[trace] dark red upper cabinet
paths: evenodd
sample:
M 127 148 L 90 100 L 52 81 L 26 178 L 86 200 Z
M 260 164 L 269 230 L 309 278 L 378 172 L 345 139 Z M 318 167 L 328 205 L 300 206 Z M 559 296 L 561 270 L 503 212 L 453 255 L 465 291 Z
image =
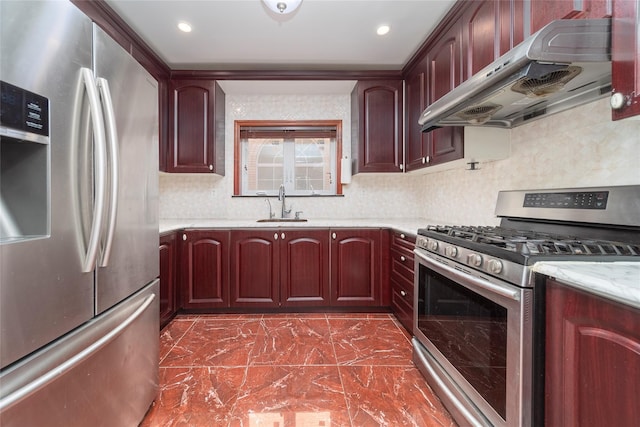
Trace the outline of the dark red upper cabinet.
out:
M 561 1 L 555 0 L 531 0 L 530 18 L 531 20 L 531 33 L 534 33 L 552 21 L 558 19 L 574 19 L 597 18 L 607 17 L 611 16 L 612 4 L 612 0 L 591 0 L 569 1 L 565 0 Z M 624 3 L 634 3 L 636 0 L 615 0 Z
M 402 134 L 402 80 L 368 81 L 362 81 L 357 83 L 352 92 L 351 114 L 352 118 L 352 158 L 354 162 L 354 173 L 369 172 L 401 172 L 403 155 Z
M 461 26 L 458 20 L 434 45 L 427 54 L 428 65 L 427 78 L 428 83 L 427 92 L 428 103 L 431 104 L 452 90 L 461 83 L 462 71 Z M 433 165 L 458 159 L 463 157 L 463 149 L 464 127 L 445 127 L 429 132 L 430 144 L 425 160 L 426 165 Z
M 427 70 L 426 61 L 423 61 L 405 77 L 406 116 L 405 129 L 405 171 L 411 171 L 424 167 L 430 139 L 429 134 L 423 133 L 418 121 L 426 106 L 426 88 Z
M 612 115 L 613 121 L 633 116 L 640 115 L 640 55 L 637 54 L 640 50 L 640 6 L 637 0 L 614 0 L 613 7 L 612 34 L 612 104 L 613 110 Z
M 472 2 L 462 19 L 465 44 L 465 51 L 466 77 L 467 79 L 489 64 L 496 59 L 499 54 L 501 39 L 495 35 L 499 34 L 499 22 L 497 19 L 498 15 L 499 3 L 492 0 Z
M 166 172 L 205 173 L 215 173 L 224 176 L 224 137 L 225 95 L 217 82 L 210 80 L 171 80 L 169 102 L 171 112 L 169 131 L 169 152 L 167 158 Z
M 468 3 L 461 18 L 463 35 L 463 80 L 467 79 L 524 40 L 524 17 L 523 0 L 483 0 Z

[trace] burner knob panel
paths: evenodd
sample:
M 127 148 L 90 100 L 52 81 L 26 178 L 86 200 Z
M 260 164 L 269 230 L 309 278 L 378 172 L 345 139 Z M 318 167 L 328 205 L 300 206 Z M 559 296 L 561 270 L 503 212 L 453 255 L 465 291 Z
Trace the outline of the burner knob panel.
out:
M 480 267 L 482 264 L 482 256 L 478 254 L 473 253 L 468 255 L 467 260 L 468 264 L 475 267 Z
M 453 258 L 457 257 L 458 251 L 457 247 L 453 246 L 447 246 L 445 249 L 445 254 L 449 257 Z
M 437 251 L 438 247 L 438 242 L 434 240 L 429 240 L 428 245 L 428 249 L 429 249 L 433 251 Z
M 501 272 L 503 268 L 502 262 L 498 260 L 494 259 L 491 259 L 488 263 L 488 268 L 491 273 L 497 274 Z

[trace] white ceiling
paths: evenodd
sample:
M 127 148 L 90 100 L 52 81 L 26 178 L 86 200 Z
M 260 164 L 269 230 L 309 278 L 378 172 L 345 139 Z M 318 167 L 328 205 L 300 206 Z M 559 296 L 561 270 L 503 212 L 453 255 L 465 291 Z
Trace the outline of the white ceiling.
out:
M 259 0 L 107 0 L 107 2 L 165 62 L 171 69 L 256 70 L 281 69 L 304 70 L 400 70 L 417 50 L 456 0 L 303 0 L 299 8 L 291 14 L 279 15 L 272 12 Z M 191 33 L 183 33 L 177 29 L 177 21 L 188 21 L 194 29 Z M 392 28 L 387 36 L 378 36 L 375 31 L 380 24 L 388 24 Z

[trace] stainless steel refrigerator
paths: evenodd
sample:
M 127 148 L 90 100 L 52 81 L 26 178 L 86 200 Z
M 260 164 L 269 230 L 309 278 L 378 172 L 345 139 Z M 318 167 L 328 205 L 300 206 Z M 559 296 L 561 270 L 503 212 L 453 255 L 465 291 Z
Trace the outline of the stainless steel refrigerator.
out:
M 0 139 L 0 426 L 137 426 L 156 394 L 158 382 L 159 325 L 158 302 L 158 84 L 133 58 L 72 4 L 66 1 L 1 1 L 0 6 L 0 71 L 2 107 Z

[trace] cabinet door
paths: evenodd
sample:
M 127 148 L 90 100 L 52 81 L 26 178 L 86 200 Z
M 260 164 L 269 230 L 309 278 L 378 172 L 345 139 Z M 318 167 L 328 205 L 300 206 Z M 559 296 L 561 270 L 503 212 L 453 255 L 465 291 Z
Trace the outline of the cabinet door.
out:
M 449 92 L 461 82 L 461 68 L 460 26 L 458 22 L 429 50 L 427 56 L 429 64 L 427 97 L 430 104 L 434 102 Z M 430 139 L 429 150 L 427 156 L 426 163 L 432 165 L 458 159 L 463 157 L 463 127 L 445 127 L 433 131 L 428 134 Z
M 380 271 L 381 261 L 379 244 L 380 240 L 380 229 L 332 229 L 331 234 L 331 304 L 338 306 L 375 306 L 380 305 Z
M 405 142 L 406 150 L 405 167 L 407 171 L 418 169 L 424 167 L 426 155 L 427 155 L 429 139 L 428 134 L 423 133 L 418 121 L 426 106 L 426 70 L 419 64 L 417 68 L 408 75 L 405 81 L 406 107 L 406 133 Z
M 231 291 L 232 299 L 231 306 L 236 307 L 278 307 L 279 301 L 280 260 L 279 246 L 280 231 L 275 230 L 232 230 L 231 235 Z
M 182 264 L 181 272 L 182 282 L 182 292 L 181 299 L 183 308 L 216 308 L 229 306 L 228 271 L 228 260 L 229 232 L 222 230 L 187 230 L 182 233 L 182 248 L 181 252 Z
M 483 0 L 470 3 L 462 18 L 464 43 L 465 47 L 465 78 L 469 78 L 488 65 L 498 57 L 501 43 L 498 18 L 499 2 L 494 0 Z
M 196 172 L 215 173 L 224 176 L 224 93 L 215 81 L 199 80 L 173 80 L 170 85 L 170 106 L 172 113 L 172 117 L 170 121 L 170 147 L 167 172 L 185 172 L 192 173 Z
M 177 256 L 176 233 L 172 233 L 160 236 L 159 246 L 160 288 L 160 328 L 164 327 L 173 317 L 177 311 L 176 304 L 176 260 Z
M 280 278 L 280 298 L 282 306 L 321 306 L 328 305 L 330 300 L 329 291 L 329 230 L 283 230 L 280 234 L 280 257 L 281 261 Z
M 352 143 L 352 157 L 354 161 L 354 173 L 367 172 L 402 172 L 402 166 L 402 80 L 386 80 L 382 81 L 374 81 L 358 82 L 352 93 Z
M 640 406 L 637 399 L 640 394 L 640 317 L 640 310 L 629 307 L 569 288 L 554 281 L 547 281 L 547 304 L 545 394 L 545 425 L 551 427 L 608 426 L 636 426 L 640 418 Z
M 530 0 L 531 7 L 530 11 L 531 21 L 531 33 L 534 33 L 552 21 L 558 19 L 574 19 L 599 18 L 611 16 L 611 12 L 612 8 L 611 4 L 612 0 L 585 0 L 573 1 L 565 0 L 561 1 L 555 0 Z M 615 0 L 624 3 L 632 3 L 637 2 L 634 0 Z
M 640 5 L 638 1 L 628 0 L 614 0 L 614 7 L 612 25 L 612 86 L 613 92 L 618 98 L 621 94 L 623 101 L 620 107 L 613 110 L 612 118 L 615 120 L 640 115 L 640 56 L 637 52 L 640 52 Z

